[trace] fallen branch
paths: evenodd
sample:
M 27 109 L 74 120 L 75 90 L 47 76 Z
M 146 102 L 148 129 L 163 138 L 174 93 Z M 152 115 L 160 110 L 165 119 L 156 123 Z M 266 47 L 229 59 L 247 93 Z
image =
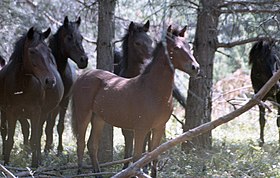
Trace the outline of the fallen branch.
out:
M 1 164 L 0 163 L 0 167 L 1 171 L 7 175 L 7 177 L 12 178 L 16 178 L 16 176 L 15 176 L 7 169 Z
M 280 78 L 280 71 L 279 69 L 261 89 L 258 93 L 253 96 L 253 98 L 248 101 L 245 105 L 230 113 L 215 120 L 201 125 L 184 133 L 181 135 L 169 141 L 164 143 L 151 152 L 148 153 L 136 162 L 134 163 L 126 169 L 113 176 L 113 178 L 119 178 L 136 176 L 140 168 L 146 165 L 153 160 L 159 155 L 180 143 L 184 142 L 202 134 L 208 132 L 225 123 L 230 121 L 239 116 L 250 109 L 254 106 L 259 103 L 259 102 L 279 80 Z

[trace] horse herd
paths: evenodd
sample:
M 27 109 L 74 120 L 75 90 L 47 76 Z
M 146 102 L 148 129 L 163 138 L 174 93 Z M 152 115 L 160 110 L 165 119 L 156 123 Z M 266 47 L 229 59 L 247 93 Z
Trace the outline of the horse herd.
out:
M 125 140 L 125 158 L 129 157 L 133 154 L 133 161 L 137 161 L 142 155 L 146 135 L 151 134 L 151 141 L 150 150 L 155 149 L 159 144 L 165 129 L 165 125 L 172 112 L 172 92 L 175 69 L 179 69 L 193 77 L 199 75 L 200 67 L 192 53 L 185 37 L 186 27 L 180 30 L 168 27 L 164 37 L 153 50 L 151 37 L 147 33 L 149 29 L 149 21 L 143 24 L 131 22 L 123 39 L 122 53 L 115 53 L 115 59 L 116 63 L 114 73 L 96 69 L 87 70 L 76 79 L 75 69 L 69 63 L 68 58 L 74 61 L 79 69 L 85 69 L 88 64 L 88 58 L 82 46 L 82 37 L 79 30 L 81 19 L 71 22 L 66 15 L 63 23 L 54 35 L 50 37 L 48 45 L 45 41 L 51 33 L 50 28 L 43 32 L 31 27 L 15 44 L 14 50 L 7 65 L 1 57 L 0 62 L 2 68 L 0 72 L 0 98 L 1 120 L 1 133 L 3 144 L 3 152 L 4 164 L 9 164 L 10 154 L 13 147 L 16 122 L 19 121 L 21 125 L 25 144 L 29 144 L 29 118 L 31 126 L 30 144 L 32 152 L 32 167 L 37 167 L 41 162 L 41 139 L 44 121 L 47 123 L 45 129 L 46 137 L 45 152 L 49 151 L 52 147 L 55 118 L 59 113 L 59 120 L 57 128 L 59 137 L 58 152 L 63 151 L 62 140 L 62 135 L 64 128 L 64 117 L 71 97 L 72 99 L 72 129 L 77 141 L 77 150 L 79 171 L 81 171 L 84 151 L 86 145 L 85 136 L 87 128 L 90 122 L 92 126 L 87 144 L 94 172 L 100 171 L 97 155 L 99 140 L 105 122 L 122 129 Z M 260 40 L 252 49 L 250 53 L 250 63 L 252 63 L 252 81 L 255 92 L 271 77 L 274 71 L 278 69 L 278 62 L 272 53 L 271 48 L 266 50 L 268 43 Z M 264 71 L 260 71 L 254 66 L 264 65 L 268 54 L 273 56 L 268 63 L 266 74 L 262 77 Z M 152 177 L 156 177 L 156 168 L 157 160 L 153 160 L 151 172 Z M 261 115 L 260 122 L 264 127 L 264 109 L 260 106 Z M 260 140 L 263 142 L 263 126 Z M 262 60 L 258 65 L 258 59 Z M 279 102 L 280 97 L 276 95 Z M 124 168 L 129 165 L 125 163 Z M 278 127 L 280 122 L 278 118 Z

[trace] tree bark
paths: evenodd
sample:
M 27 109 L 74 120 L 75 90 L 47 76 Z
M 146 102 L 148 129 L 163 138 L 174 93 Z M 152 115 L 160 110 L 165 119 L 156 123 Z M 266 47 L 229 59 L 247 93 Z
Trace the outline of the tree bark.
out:
M 218 32 L 217 31 L 219 16 L 218 6 L 222 0 L 200 0 L 200 6 L 198 9 L 198 15 L 196 31 L 195 35 L 194 48 L 194 55 L 200 64 L 201 70 L 203 77 L 198 79 L 190 78 L 189 87 L 186 104 L 185 112 L 185 123 L 183 127 L 183 131 L 185 132 L 202 124 L 211 121 L 212 99 L 212 93 L 213 65 L 213 61 L 216 49 L 217 39 Z M 212 140 L 210 131 L 203 135 L 199 136 L 188 142 L 183 144 L 182 147 L 183 150 L 188 151 L 194 147 L 196 148 L 211 147 Z
M 115 0 L 99 0 L 98 3 L 99 7 L 98 8 L 98 28 L 97 51 L 97 68 L 113 72 L 113 50 L 114 28 L 115 30 L 114 23 L 114 14 L 116 2 Z M 106 123 L 103 132 L 102 137 L 100 140 L 99 153 L 98 157 L 100 162 L 105 162 L 112 161 L 113 157 L 113 127 Z

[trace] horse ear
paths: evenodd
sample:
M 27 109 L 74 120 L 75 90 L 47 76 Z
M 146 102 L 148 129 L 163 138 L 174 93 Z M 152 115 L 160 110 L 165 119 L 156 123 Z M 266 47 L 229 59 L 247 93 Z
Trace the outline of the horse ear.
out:
M 81 22 L 81 18 L 80 16 L 76 22 L 79 28 Z
M 44 32 L 43 33 L 44 38 L 45 36 L 45 39 L 49 36 L 51 32 L 51 28 L 50 27 Z
M 68 16 L 66 16 L 64 20 L 63 27 L 64 25 L 67 29 L 69 23 Z
M 134 30 L 134 26 L 135 26 L 134 22 L 131 22 L 129 26 L 129 30 L 128 28 L 129 32 L 132 32 Z
M 180 37 L 184 37 L 187 27 L 186 25 L 180 32 L 179 35 Z
M 146 25 L 145 23 L 143 27 L 145 32 L 148 32 L 149 30 L 150 23 L 149 20 L 146 22 Z
M 28 39 L 33 39 L 34 31 L 34 27 L 32 27 L 28 30 L 27 35 Z
M 172 26 L 170 24 L 167 30 L 168 33 L 172 33 Z

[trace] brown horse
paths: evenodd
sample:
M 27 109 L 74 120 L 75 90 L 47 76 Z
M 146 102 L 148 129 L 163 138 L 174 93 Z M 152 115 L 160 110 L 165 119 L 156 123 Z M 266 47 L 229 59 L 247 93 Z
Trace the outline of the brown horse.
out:
M 156 48 L 153 53 L 153 58 L 151 62 L 140 75 L 130 79 L 123 78 L 102 70 L 92 70 L 85 73 L 78 78 L 73 88 L 73 104 L 72 127 L 77 140 L 78 165 L 81 169 L 82 163 L 82 159 L 85 146 L 85 134 L 89 121 L 92 125 L 90 137 L 87 144 L 93 166 L 95 173 L 100 171 L 97 155 L 99 140 L 102 129 L 105 122 L 117 127 L 133 130 L 135 138 L 134 147 L 133 161 L 137 161 L 141 157 L 142 153 L 143 144 L 146 134 L 152 130 L 152 150 L 158 146 L 165 129 L 165 124 L 168 121 L 172 111 L 172 90 L 175 68 L 183 71 L 192 76 L 198 74 L 199 70 L 199 65 L 191 53 L 189 45 L 185 41 L 184 35 L 186 28 L 184 28 L 180 31 L 172 30 L 170 25 L 165 39 L 166 43 L 162 42 L 158 43 Z M 156 166 L 157 160 L 153 160 L 152 175 L 156 177 Z M 91 118 L 94 114 L 94 119 Z
M 59 135 L 58 149 L 57 147 L 59 153 L 63 151 L 62 140 L 62 136 L 64 128 L 64 121 L 66 110 L 67 110 L 71 93 L 72 87 L 76 78 L 75 69 L 69 64 L 68 58 L 75 62 L 80 69 L 86 68 L 88 64 L 88 58 L 84 50 L 82 43 L 83 38 L 79 30 L 81 20 L 80 16 L 77 21 L 73 22 L 69 21 L 67 15 L 64 20 L 63 25 L 59 27 L 58 31 L 50 38 L 50 42 L 49 46 L 51 49 L 56 61 L 59 73 L 63 82 L 64 88 L 64 94 L 62 99 L 57 109 L 51 114 L 51 118 L 48 119 L 46 128 L 45 133 L 46 131 L 46 140 L 45 151 L 51 149 L 53 141 L 53 130 L 55 123 L 56 117 L 59 111 L 59 121 L 57 127 L 58 137 Z
M 148 62 L 150 62 L 150 58 L 152 54 L 152 40 L 147 33 L 149 29 L 149 20 L 144 25 L 131 22 L 128 28 L 128 33 L 124 36 L 122 46 L 122 56 L 120 59 L 119 67 L 115 68 L 114 73 L 122 77 L 129 78 L 135 77 L 141 73 L 144 69 Z M 133 131 L 129 130 L 121 129 L 125 139 L 125 143 L 124 158 L 128 158 L 132 156 L 133 146 L 133 137 L 134 139 Z M 129 163 L 125 163 L 123 168 L 128 167 Z M 116 51 L 115 54 L 116 57 Z
M 60 78 L 55 61 L 50 49 L 44 41 L 50 34 L 50 27 L 46 32 L 42 33 L 32 27 L 28 32 L 17 41 L 9 62 L 0 72 L 0 104 L 1 110 L 4 114 L 5 117 L 1 117 L 1 127 L 7 123 L 8 131 L 8 135 L 7 140 L 4 140 L 4 163 L 8 164 L 12 147 L 13 147 L 16 122 L 19 119 L 29 118 L 31 122 L 31 137 L 32 159 L 32 167 L 37 167 L 41 160 L 41 137 L 43 124 L 49 112 L 55 108 L 61 100 L 64 90 L 61 78 Z

